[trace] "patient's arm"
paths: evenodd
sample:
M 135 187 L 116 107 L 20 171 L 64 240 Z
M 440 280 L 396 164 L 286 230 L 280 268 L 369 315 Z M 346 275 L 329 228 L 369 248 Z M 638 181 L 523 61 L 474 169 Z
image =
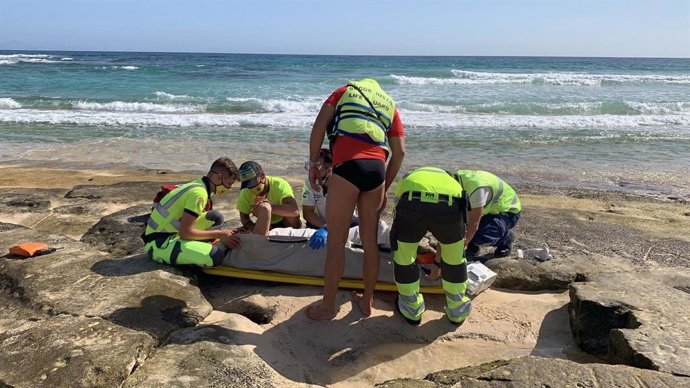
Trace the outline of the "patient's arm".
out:
M 315 210 L 317 208 L 314 206 L 309 206 L 303 205 L 302 208 L 303 217 L 308 223 L 317 227 L 318 228 L 325 224 Z

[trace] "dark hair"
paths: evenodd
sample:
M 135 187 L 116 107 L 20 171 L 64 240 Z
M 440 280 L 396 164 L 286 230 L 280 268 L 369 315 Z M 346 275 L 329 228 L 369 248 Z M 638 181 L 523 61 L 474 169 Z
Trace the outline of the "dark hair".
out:
M 319 154 L 319 159 L 323 161 L 323 163 L 329 166 L 332 165 L 333 160 L 331 151 L 327 148 L 321 148 Z
M 239 171 L 234 163 L 230 158 L 226 157 L 221 157 L 214 161 L 209 171 L 221 173 L 224 171 L 228 173 L 229 177 L 237 179 L 239 175 Z

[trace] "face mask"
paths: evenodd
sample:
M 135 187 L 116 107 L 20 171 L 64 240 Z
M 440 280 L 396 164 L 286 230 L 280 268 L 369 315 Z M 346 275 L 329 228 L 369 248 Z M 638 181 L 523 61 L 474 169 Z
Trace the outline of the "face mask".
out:
M 258 185 L 254 187 L 249 189 L 254 195 L 258 195 L 262 192 L 264 191 L 265 185 L 264 183 L 259 183 Z
M 214 173 L 218 175 L 220 179 L 219 183 L 216 184 L 216 183 L 212 181 L 210 182 L 214 184 L 215 188 L 214 194 L 220 197 L 221 196 L 227 192 L 230 191 L 231 187 L 229 187 L 225 186 L 224 182 L 224 178 L 222 173 L 213 171 L 215 172 Z M 231 186 L 233 182 L 234 184 L 234 178 L 231 183 Z

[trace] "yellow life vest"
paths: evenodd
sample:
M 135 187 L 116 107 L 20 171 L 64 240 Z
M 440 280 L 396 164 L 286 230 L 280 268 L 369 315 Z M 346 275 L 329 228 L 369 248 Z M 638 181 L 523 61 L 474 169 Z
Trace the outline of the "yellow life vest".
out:
M 390 150 L 387 144 L 387 134 L 391 127 L 395 111 L 395 101 L 379 86 L 378 82 L 372 79 L 348 82 L 347 88 L 337 103 L 335 117 L 328 131 L 329 140 L 334 143 L 338 136 L 349 136 L 368 143 L 380 146 L 389 154 Z

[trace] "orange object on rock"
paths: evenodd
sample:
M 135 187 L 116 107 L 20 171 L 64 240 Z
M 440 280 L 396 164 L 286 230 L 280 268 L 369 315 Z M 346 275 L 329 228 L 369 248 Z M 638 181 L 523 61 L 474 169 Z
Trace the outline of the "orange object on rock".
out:
M 47 253 L 54 252 L 46 244 L 34 242 L 26 242 L 15 245 L 9 248 L 9 252 L 14 255 L 25 257 L 31 257 Z

